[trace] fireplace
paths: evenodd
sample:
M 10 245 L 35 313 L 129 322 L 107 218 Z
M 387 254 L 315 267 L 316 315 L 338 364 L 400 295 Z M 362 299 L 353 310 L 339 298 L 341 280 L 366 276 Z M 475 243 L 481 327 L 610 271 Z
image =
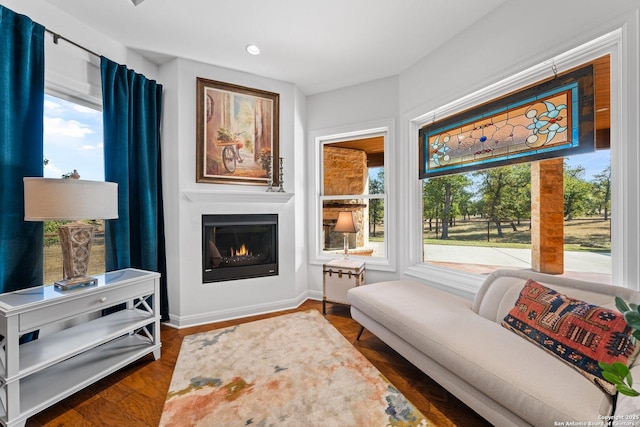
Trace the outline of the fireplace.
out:
M 203 273 L 203 283 L 278 275 L 278 214 L 242 214 L 240 215 L 202 215 Z

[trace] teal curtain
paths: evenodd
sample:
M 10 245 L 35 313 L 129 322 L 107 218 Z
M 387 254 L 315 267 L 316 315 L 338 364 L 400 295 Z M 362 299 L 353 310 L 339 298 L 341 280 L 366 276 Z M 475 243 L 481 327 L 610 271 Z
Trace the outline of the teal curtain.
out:
M 0 5 L 0 216 L 0 293 L 43 284 L 43 226 L 41 222 L 24 222 L 24 203 L 23 176 L 43 176 L 43 113 L 44 91 L 44 27 L 25 16 L 16 13 Z
M 111 271 L 131 267 L 160 272 L 162 276 L 160 306 L 163 320 L 168 320 L 168 309 L 164 226 L 162 201 L 160 133 L 162 98 L 162 85 L 102 56 L 101 63 L 103 108 L 105 180 L 118 183 L 119 219 L 106 221 L 105 232 L 106 270 Z

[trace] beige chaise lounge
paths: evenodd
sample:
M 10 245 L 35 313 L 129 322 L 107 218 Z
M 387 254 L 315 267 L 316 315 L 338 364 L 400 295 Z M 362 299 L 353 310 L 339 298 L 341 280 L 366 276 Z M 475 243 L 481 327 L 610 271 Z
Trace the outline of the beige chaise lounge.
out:
M 415 281 L 405 280 L 376 283 L 351 289 L 348 294 L 352 317 L 486 419 L 497 426 L 521 426 L 530 425 L 545 426 L 570 425 L 572 421 L 585 425 L 589 422 L 606 424 L 606 417 L 612 415 L 614 398 L 601 390 L 578 371 L 557 357 L 501 325 L 502 321 L 514 306 L 527 279 L 532 279 L 562 294 L 600 306 L 615 310 L 614 296 L 619 296 L 628 301 L 640 303 L 640 294 L 625 288 L 536 273 L 526 270 L 499 270 L 488 276 L 473 302 Z

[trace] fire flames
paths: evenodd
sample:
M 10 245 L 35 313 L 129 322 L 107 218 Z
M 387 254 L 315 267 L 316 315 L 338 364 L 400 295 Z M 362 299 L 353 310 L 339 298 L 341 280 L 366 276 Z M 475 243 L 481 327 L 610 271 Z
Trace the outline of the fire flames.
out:
M 230 248 L 230 252 L 232 257 L 248 256 L 252 256 L 252 255 L 248 250 L 245 245 L 246 244 L 242 244 L 240 248 L 237 250 L 233 247 Z

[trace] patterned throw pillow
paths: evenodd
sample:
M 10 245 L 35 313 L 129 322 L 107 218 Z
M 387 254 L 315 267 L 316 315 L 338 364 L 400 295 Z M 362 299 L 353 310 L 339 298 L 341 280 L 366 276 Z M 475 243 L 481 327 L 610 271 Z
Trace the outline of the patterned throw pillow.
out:
M 586 303 L 559 293 L 532 280 L 527 280 L 515 305 L 504 319 L 502 325 L 543 348 L 572 366 L 607 393 L 616 394 L 616 387 L 602 377 L 598 362 L 614 363 L 621 362 L 628 366 L 632 363 L 640 347 L 632 343 L 630 335 L 631 331 L 621 313 Z

